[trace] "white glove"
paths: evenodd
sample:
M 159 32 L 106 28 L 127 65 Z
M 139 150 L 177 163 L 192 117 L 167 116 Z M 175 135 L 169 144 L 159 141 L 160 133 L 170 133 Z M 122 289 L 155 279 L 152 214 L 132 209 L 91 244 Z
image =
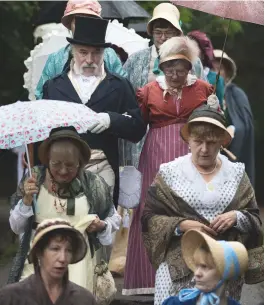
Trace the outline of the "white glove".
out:
M 96 120 L 98 120 L 87 130 L 90 131 L 92 133 L 98 134 L 101 133 L 110 127 L 110 118 L 109 114 L 105 113 L 98 113 L 97 116 Z

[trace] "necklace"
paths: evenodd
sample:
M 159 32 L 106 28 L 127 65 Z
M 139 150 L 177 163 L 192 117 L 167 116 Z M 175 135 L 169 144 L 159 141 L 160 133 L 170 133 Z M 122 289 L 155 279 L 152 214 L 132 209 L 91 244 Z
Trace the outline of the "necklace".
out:
M 216 168 L 217 169 L 218 162 L 217 160 L 215 166 L 212 171 L 208 172 L 203 172 L 199 171 L 197 167 L 196 166 L 193 161 L 192 162 L 196 168 L 198 172 L 202 175 L 209 175 L 215 172 Z
M 65 210 L 67 202 L 67 199 L 64 203 L 64 205 L 61 201 L 58 194 L 57 193 L 56 189 L 56 185 L 54 181 L 52 179 L 51 182 L 51 189 L 54 196 L 54 206 L 58 214 L 59 213 L 63 213 Z M 57 202 L 56 197 L 58 198 L 58 201 L 59 203 L 57 207 Z

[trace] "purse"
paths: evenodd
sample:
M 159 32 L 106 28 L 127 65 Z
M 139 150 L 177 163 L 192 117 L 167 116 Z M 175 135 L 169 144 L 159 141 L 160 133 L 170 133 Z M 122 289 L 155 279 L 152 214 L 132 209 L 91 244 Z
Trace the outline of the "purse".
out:
M 264 281 L 264 245 L 259 247 L 251 249 L 248 252 L 249 260 L 248 269 L 246 273 L 245 274 L 245 283 L 249 285 L 256 284 Z
M 119 199 L 118 204 L 122 207 L 126 209 L 132 209 L 136 208 L 139 204 L 140 200 L 142 185 L 142 174 L 133 166 L 126 166 L 122 168 L 120 168 L 120 182 Z
M 97 259 L 97 263 L 94 270 L 94 283 L 93 294 L 95 297 L 98 305 L 109 305 L 115 298 L 117 290 L 116 287 L 114 279 L 110 271 L 109 271 L 107 263 L 101 258 L 102 256 L 102 250 L 105 249 L 104 245 L 101 251 L 100 249 L 99 252 L 101 253 L 96 253 Z

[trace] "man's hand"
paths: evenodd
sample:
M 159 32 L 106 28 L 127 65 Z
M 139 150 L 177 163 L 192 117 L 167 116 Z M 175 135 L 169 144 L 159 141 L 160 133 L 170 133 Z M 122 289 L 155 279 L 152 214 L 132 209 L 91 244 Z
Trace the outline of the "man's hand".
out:
M 105 113 L 98 113 L 97 116 L 97 121 L 87 130 L 90 131 L 92 133 L 98 134 L 101 133 L 110 127 L 110 118 L 109 114 Z
M 237 221 L 237 216 L 236 211 L 232 211 L 219 215 L 211 222 L 210 227 L 215 231 L 218 233 L 223 233 L 235 225 Z

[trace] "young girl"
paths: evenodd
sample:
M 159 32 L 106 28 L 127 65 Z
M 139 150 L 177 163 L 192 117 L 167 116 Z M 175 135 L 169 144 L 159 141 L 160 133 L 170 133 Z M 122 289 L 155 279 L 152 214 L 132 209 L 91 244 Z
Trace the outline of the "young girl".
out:
M 180 291 L 178 296 L 170 297 L 163 302 L 163 305 L 179 305 L 183 304 L 188 305 L 239 305 L 238 302 L 226 296 L 225 291 L 227 280 L 237 278 L 243 274 L 247 270 L 248 264 L 248 254 L 246 249 L 243 244 L 236 242 L 216 241 L 207 235 L 196 230 L 190 230 L 183 236 L 181 244 L 183 257 L 188 267 L 194 272 L 195 288 L 191 289 L 183 289 Z

